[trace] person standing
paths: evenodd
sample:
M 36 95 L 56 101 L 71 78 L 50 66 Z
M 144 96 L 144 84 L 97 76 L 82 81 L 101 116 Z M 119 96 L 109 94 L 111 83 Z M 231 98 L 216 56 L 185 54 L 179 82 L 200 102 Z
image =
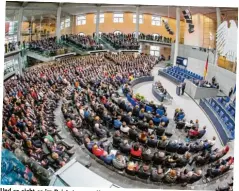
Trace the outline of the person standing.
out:
M 230 99 L 231 97 L 233 92 L 233 88 L 231 88 L 228 96 L 229 96 Z
M 186 87 L 186 83 L 184 81 L 181 86 L 182 88 L 182 95 L 184 95 L 184 92 Z

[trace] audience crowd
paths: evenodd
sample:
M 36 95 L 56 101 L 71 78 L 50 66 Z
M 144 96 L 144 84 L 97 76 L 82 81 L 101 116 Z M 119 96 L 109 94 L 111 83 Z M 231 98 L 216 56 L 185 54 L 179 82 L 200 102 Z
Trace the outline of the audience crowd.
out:
M 51 37 L 41 40 L 37 40 L 29 42 L 29 49 L 35 51 L 36 51 L 47 56 L 54 56 L 67 53 L 67 49 L 62 45 L 57 42 L 56 37 Z
M 17 42 L 13 42 L 5 43 L 4 48 L 5 48 L 4 51 L 5 49 L 4 53 L 6 54 L 6 53 L 21 49 L 21 46 L 23 46 L 24 49 L 25 47 L 25 41 L 23 41 L 22 45 L 21 42 L 19 41 Z
M 98 43 L 90 36 L 86 36 L 78 34 L 79 35 L 75 35 L 69 34 L 71 35 L 65 35 L 61 36 L 61 39 L 64 41 L 72 43 L 76 45 L 82 49 L 85 50 L 101 50 L 103 49 L 103 45 Z
M 172 43 L 173 43 L 172 38 L 163 37 L 162 35 L 156 35 L 148 34 L 140 33 L 139 36 L 139 40 L 146 40 L 159 42 Z
M 101 38 L 105 39 L 108 42 L 116 49 L 118 50 L 119 49 L 134 50 L 138 50 L 140 46 L 137 40 L 134 36 L 133 34 L 121 34 L 107 33 L 109 34 L 103 33 L 101 36 Z
M 210 164 L 207 168 L 206 178 L 214 178 L 229 170 L 234 161 L 233 157 L 222 159 L 229 151 L 229 146 L 221 149 L 213 148 L 216 140 L 199 140 L 206 132 L 204 127 L 201 131 L 197 122 L 187 129 L 184 125 L 179 124 L 185 122 L 183 119 L 185 115 L 182 109 L 176 109 L 174 117 L 177 129 L 185 128 L 189 137 L 196 135 L 194 142 L 185 142 L 171 139 L 172 134 L 167 129 L 170 121 L 167 115 L 167 109 L 163 104 L 157 105 L 152 102 L 143 102 L 135 100 L 133 105 L 125 100 L 124 96 L 120 96 L 118 90 L 123 89 L 123 94 L 131 99 L 134 99 L 130 85 L 133 79 L 144 76 L 149 76 L 152 69 L 156 62 L 154 57 L 147 55 L 137 55 L 110 52 L 82 57 L 71 57 L 30 69 L 16 79 L 5 83 L 6 96 L 4 97 L 3 112 L 3 147 L 11 151 L 20 148 L 30 157 L 37 161 L 44 168 L 56 170 L 65 165 L 73 154 L 71 145 L 66 143 L 59 134 L 59 131 L 54 123 L 55 118 L 54 111 L 59 104 L 59 99 L 63 103 L 61 108 L 66 122 L 66 127 L 79 144 L 84 144 L 91 156 L 102 162 L 108 167 L 122 172 L 127 176 L 136 176 L 141 179 L 172 184 L 177 183 L 183 186 L 194 183 L 203 177 L 202 166 Z M 198 134 L 192 131 L 198 130 Z

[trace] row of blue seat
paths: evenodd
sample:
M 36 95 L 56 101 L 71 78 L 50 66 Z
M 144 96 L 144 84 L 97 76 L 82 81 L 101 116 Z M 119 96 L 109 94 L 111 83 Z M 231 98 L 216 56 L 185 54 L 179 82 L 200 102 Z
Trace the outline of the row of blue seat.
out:
M 231 115 L 234 119 L 235 117 L 235 107 L 232 105 L 231 104 L 227 104 L 230 100 L 230 98 L 228 97 L 221 97 L 216 99 L 218 100 L 217 101 L 221 103 L 224 107 Z
M 180 82 L 182 82 L 186 79 L 191 79 L 202 80 L 203 78 L 203 77 L 199 75 L 188 70 L 177 67 L 172 67 L 162 70 L 169 75 L 175 78 Z
M 225 108 L 220 105 L 215 99 L 211 98 L 208 101 L 210 105 L 212 110 L 214 110 L 214 111 L 217 115 L 222 121 L 224 124 L 223 128 L 224 127 L 226 128 L 225 130 L 230 132 L 232 137 L 233 137 L 234 140 L 235 132 L 235 123 L 228 114 L 225 110 Z
M 170 68 L 168 69 L 174 70 L 174 71 L 183 73 L 194 78 L 199 79 L 197 80 L 202 80 L 203 78 L 203 77 L 197 74 L 186 69 L 181 68 L 176 66 Z

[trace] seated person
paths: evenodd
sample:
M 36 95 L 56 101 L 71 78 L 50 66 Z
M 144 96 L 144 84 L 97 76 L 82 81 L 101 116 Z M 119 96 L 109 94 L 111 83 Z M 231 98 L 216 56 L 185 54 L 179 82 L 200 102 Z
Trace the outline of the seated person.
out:
M 126 122 L 123 122 L 120 128 L 120 131 L 125 134 L 129 134 L 128 133 L 130 129 L 126 124 Z
M 96 123 L 94 127 L 94 131 L 99 138 L 103 138 L 107 137 L 107 133 L 105 129 L 103 129 L 102 125 L 98 123 Z
M 121 136 L 120 131 L 115 131 L 114 135 L 113 136 L 113 146 L 117 148 L 120 146 L 121 140 Z
M 162 181 L 164 177 L 164 173 L 163 168 L 162 170 L 159 166 L 158 169 L 153 169 L 151 172 L 151 181 L 156 182 L 161 182 Z
M 172 152 L 177 152 L 178 148 L 179 148 L 179 144 L 177 140 L 173 140 L 175 141 L 169 141 L 165 148 L 167 150 L 165 151 Z
M 51 156 L 51 157 L 54 161 L 55 164 L 62 167 L 63 166 L 66 164 L 66 160 L 63 159 L 59 157 L 59 155 L 57 153 L 53 152 Z
M 126 173 L 131 175 L 135 175 L 138 170 L 139 166 L 138 167 L 138 162 L 135 162 L 131 161 L 129 162 L 128 162 L 126 170 Z
M 83 132 L 78 130 L 77 128 L 73 128 L 72 131 L 73 136 L 76 137 L 77 140 L 81 143 L 83 143 L 84 137 L 84 133 Z
M 221 149 L 221 150 L 218 151 L 216 148 L 216 150 L 211 152 L 210 155 L 209 163 L 210 161 L 210 163 L 215 161 L 219 159 L 228 153 L 229 149 L 229 148 L 228 144 L 226 147 Z
M 166 156 L 165 158 L 165 153 L 163 152 L 155 152 L 153 157 L 152 160 L 155 166 L 156 165 L 162 165 L 164 163 Z
M 118 152 L 117 152 L 115 156 L 115 157 L 112 162 L 113 162 L 113 165 L 116 169 L 121 170 L 125 169 L 126 165 L 126 160 L 124 156 Z
M 158 143 L 157 148 L 163 150 L 165 150 L 167 143 L 168 145 L 167 137 L 166 136 L 162 136 L 161 138 L 162 139 L 158 141 Z
M 188 133 L 189 138 L 197 138 L 199 136 L 199 132 L 198 129 L 193 129 L 195 130 L 191 129 L 190 129 Z
M 188 171 L 186 168 L 185 170 L 184 170 L 180 172 L 179 173 L 177 177 L 177 183 L 181 184 L 182 186 L 186 186 L 189 179 L 188 175 L 187 177 Z
M 152 160 L 153 156 L 152 152 L 150 148 L 147 149 L 145 148 L 142 153 L 142 160 L 146 162 L 149 162 L 149 164 Z
M 135 158 L 141 158 L 142 154 L 142 150 L 139 144 L 140 143 L 137 143 L 133 144 L 133 145 L 130 152 L 131 156 Z
M 164 165 L 167 167 L 172 168 L 176 167 L 178 156 L 176 153 L 175 155 L 171 156 L 173 155 L 168 155 L 165 160 Z
M 164 122 L 166 127 L 168 126 L 169 122 L 169 120 L 167 116 L 167 113 L 165 113 L 161 118 L 161 122 Z
M 133 125 L 130 129 L 129 132 L 129 138 L 134 141 L 137 141 L 138 139 L 138 132 L 136 130 L 136 126 Z
M 153 134 L 151 134 L 147 141 L 147 145 L 150 147 L 154 148 L 157 147 L 158 141 L 157 136 Z
M 139 135 L 139 140 L 138 138 L 139 142 L 140 142 L 144 144 L 147 142 L 147 133 L 143 131 L 143 133 L 142 131 Z
M 157 115 L 153 118 L 153 122 L 155 126 L 159 126 L 159 125 L 161 121 L 160 115 L 159 114 L 155 114 Z
M 138 177 L 144 179 L 148 179 L 151 173 L 151 169 L 149 164 L 147 163 L 144 164 L 139 167 L 137 174 L 138 172 Z
M 97 157 L 101 157 L 104 153 L 105 152 L 103 148 L 100 147 L 96 144 L 94 144 L 92 148 L 92 153 Z
M 137 105 L 133 108 L 132 115 L 135 116 L 137 119 L 139 116 L 139 114 L 140 110 L 138 105 Z
M 103 154 L 103 155 L 100 156 L 100 159 L 104 161 L 106 164 L 111 165 L 113 160 L 115 156 L 113 153 L 108 154 L 105 150 Z
M 185 130 L 186 132 L 191 129 L 194 125 L 194 124 L 193 120 L 190 120 L 190 122 L 185 122 Z
M 85 141 L 84 142 L 87 149 L 91 152 L 92 152 L 93 145 L 95 145 L 95 142 L 90 140 L 89 138 L 85 138 Z
M 176 124 L 176 129 L 184 129 L 185 125 L 186 125 L 185 120 L 184 118 L 183 120 L 179 120 Z
M 119 130 L 122 124 L 121 120 L 121 116 L 118 116 L 117 119 L 115 119 L 113 123 L 114 125 L 115 130 Z
M 175 183 L 177 179 L 177 174 L 176 170 L 170 169 L 169 168 L 168 172 L 166 172 L 164 179 L 165 182 L 168 183 Z
M 131 146 L 128 144 L 128 140 L 124 140 L 121 144 L 120 142 L 120 151 L 125 154 L 129 154 L 131 150 Z
M 155 128 L 154 122 L 151 120 L 149 122 L 149 130 L 147 131 L 152 132 L 153 132 L 153 131 Z
M 205 134 L 206 132 L 206 126 L 204 126 L 202 130 L 200 130 L 198 135 L 198 139 L 202 138 Z
M 176 166 L 181 168 L 184 167 L 189 163 L 191 155 L 189 152 L 186 152 L 183 156 L 179 156 L 177 160 L 176 161 L 177 165 L 176 163 Z
M 179 143 L 179 147 L 177 151 L 178 154 L 185 154 L 185 152 L 189 151 L 189 144 L 188 143 L 184 144 L 185 143 Z
M 165 128 L 160 126 L 160 127 L 155 128 L 156 135 L 158 136 L 162 136 L 164 134 L 165 130 Z

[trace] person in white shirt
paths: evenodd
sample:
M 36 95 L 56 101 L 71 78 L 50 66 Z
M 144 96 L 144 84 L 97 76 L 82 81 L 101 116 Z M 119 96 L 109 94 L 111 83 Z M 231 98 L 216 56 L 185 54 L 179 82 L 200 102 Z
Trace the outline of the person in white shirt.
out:
M 80 115 L 82 118 L 83 120 L 84 118 L 84 110 L 83 106 L 80 106 L 80 111 L 79 109 Z
M 214 135 L 212 140 L 208 140 L 208 143 L 210 146 L 214 146 L 216 142 L 216 137 Z
M 126 134 L 128 133 L 130 129 L 126 124 L 126 122 L 123 122 L 120 128 L 120 131 Z

